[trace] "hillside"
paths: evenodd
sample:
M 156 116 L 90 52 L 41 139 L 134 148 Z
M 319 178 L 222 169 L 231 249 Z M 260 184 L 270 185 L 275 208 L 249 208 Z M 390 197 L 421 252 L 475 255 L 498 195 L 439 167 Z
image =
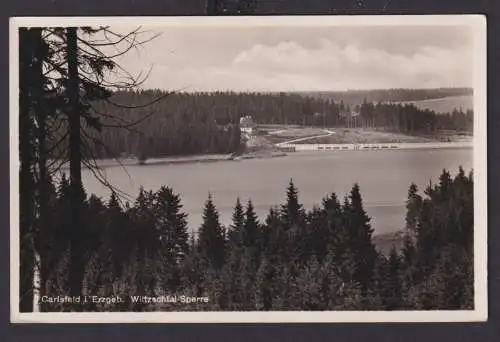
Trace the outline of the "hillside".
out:
M 346 104 L 353 105 L 361 104 L 365 99 L 369 102 L 402 102 L 421 101 L 451 97 L 472 96 L 473 91 L 469 88 L 437 88 L 435 89 L 386 89 L 364 90 L 332 91 L 321 91 L 299 92 L 295 93 L 303 96 L 326 100 L 332 100 L 337 102 L 342 101 Z
M 452 96 L 443 98 L 415 101 L 402 102 L 402 103 L 413 104 L 421 109 L 426 109 L 434 111 L 437 113 L 449 113 L 456 109 L 461 109 L 464 111 L 473 109 L 473 95 L 463 95 L 461 96 Z

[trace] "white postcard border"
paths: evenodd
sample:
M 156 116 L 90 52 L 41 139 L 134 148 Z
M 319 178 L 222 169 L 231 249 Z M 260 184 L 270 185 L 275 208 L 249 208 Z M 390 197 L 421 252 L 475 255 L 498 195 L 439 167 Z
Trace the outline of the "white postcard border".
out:
M 218 323 L 325 322 L 457 322 L 485 321 L 488 315 L 487 290 L 487 146 L 486 55 L 487 51 L 486 36 L 486 17 L 482 15 L 395 15 L 373 16 L 328 16 L 299 16 L 177 17 L 19 17 L 10 19 L 10 141 L 10 234 L 11 322 L 16 323 Z M 464 311 L 321 311 L 233 312 L 154 312 L 42 313 L 19 313 L 19 299 L 19 157 L 18 126 L 19 108 L 18 99 L 19 91 L 18 28 L 23 27 L 52 26 L 105 26 L 163 26 L 202 26 L 215 27 L 282 26 L 305 27 L 352 26 L 470 26 L 474 32 L 474 153 L 473 157 L 474 173 L 474 217 L 475 221 L 474 236 L 475 310 Z

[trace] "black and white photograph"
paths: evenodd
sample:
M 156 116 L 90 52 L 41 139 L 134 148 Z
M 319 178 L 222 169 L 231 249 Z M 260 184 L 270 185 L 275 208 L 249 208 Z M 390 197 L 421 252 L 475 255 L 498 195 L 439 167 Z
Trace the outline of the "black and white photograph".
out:
M 485 321 L 487 317 L 486 58 L 486 19 L 480 15 L 393 16 L 92 17 L 12 18 L 10 23 L 11 279 L 11 321 L 51 323 L 122 322 L 423 322 Z

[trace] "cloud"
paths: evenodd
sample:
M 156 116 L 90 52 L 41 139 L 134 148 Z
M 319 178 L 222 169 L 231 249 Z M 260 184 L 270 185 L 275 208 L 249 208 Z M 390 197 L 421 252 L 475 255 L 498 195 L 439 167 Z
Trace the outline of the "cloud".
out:
M 381 49 L 371 48 L 350 44 L 343 46 L 334 43 L 326 39 L 319 39 L 319 43 L 316 48 L 306 48 L 298 43 L 291 41 L 283 42 L 273 46 L 268 46 L 257 44 L 247 50 L 241 52 L 232 60 L 231 67 L 236 73 L 240 70 L 250 70 L 256 75 L 271 75 L 275 78 L 290 82 L 296 86 L 306 80 L 316 80 L 317 88 L 380 88 L 403 87 L 446 86 L 468 86 L 472 84 L 471 65 L 471 54 L 467 51 L 460 51 L 432 46 L 422 46 L 416 53 L 409 55 L 390 53 Z
M 412 88 L 462 86 L 472 86 L 472 47 L 467 35 L 459 30 L 447 30 L 441 27 L 424 29 L 364 28 L 338 28 L 334 30 L 324 28 L 315 30 L 279 29 L 265 31 L 257 28 L 233 30 L 200 29 L 168 31 L 159 39 L 149 43 L 140 54 L 128 54 L 123 61 L 123 65 L 134 74 L 145 72 L 153 65 L 153 71 L 144 86 L 149 88 L 199 90 L 273 91 L 362 89 L 408 87 Z

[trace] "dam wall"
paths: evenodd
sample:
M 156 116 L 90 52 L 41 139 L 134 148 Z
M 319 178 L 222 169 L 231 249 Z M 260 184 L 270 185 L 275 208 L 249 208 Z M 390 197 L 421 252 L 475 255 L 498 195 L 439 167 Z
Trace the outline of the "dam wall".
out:
M 373 150 L 401 150 L 424 149 L 462 148 L 473 148 L 473 142 L 436 142 L 434 143 L 381 143 L 359 144 L 280 144 L 279 148 L 288 152 L 315 151 L 321 152 L 336 151 L 349 151 L 356 150 L 354 151 Z

